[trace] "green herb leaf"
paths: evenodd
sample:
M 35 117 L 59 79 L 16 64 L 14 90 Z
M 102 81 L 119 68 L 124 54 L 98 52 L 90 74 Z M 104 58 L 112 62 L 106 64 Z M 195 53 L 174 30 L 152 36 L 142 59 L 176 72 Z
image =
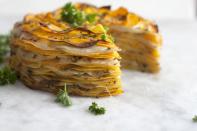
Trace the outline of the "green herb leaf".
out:
M 72 104 L 72 103 L 69 96 L 68 95 L 66 85 L 66 84 L 65 82 L 64 90 L 60 89 L 59 94 L 58 92 L 57 97 L 55 101 L 62 104 L 64 106 L 71 106 Z
M 101 37 L 102 40 L 106 41 L 107 39 L 107 34 L 102 34 Z
M 107 41 L 111 43 L 114 43 L 115 41 L 115 40 L 112 36 L 105 33 L 101 35 L 101 40 Z
M 16 82 L 17 77 L 15 72 L 10 69 L 10 68 L 6 66 L 7 67 L 2 68 L 0 71 L 0 85 L 13 84 Z
M 106 111 L 104 107 L 99 107 L 94 101 L 90 107 L 89 105 L 89 111 L 94 114 L 96 115 L 100 115 L 105 114 Z
M 95 22 L 95 21 L 97 14 L 88 14 L 86 17 L 87 21 L 91 23 Z
M 193 122 L 197 122 L 197 115 L 196 115 L 192 118 Z
M 96 16 L 98 15 L 94 14 L 87 14 L 84 12 L 76 9 L 74 5 L 71 3 L 67 3 L 63 8 L 61 14 L 61 19 L 66 22 L 67 22 L 72 25 L 75 26 L 79 26 L 86 22 L 87 21 L 91 23 L 92 23 L 96 20 Z
M 4 57 L 7 53 L 9 50 L 9 35 L 0 35 L 0 62 L 1 64 L 4 60 Z
M 4 57 L 2 56 L 0 56 L 0 63 L 3 63 L 4 59 Z

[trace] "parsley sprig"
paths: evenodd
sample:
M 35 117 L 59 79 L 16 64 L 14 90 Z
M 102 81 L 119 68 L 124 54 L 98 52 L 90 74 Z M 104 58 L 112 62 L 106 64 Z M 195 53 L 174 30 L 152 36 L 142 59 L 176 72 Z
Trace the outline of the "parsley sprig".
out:
M 197 122 L 197 115 L 196 115 L 192 118 L 193 122 Z
M 113 37 L 112 36 L 105 33 L 101 35 L 101 40 L 111 42 L 109 43 L 114 43 L 115 41 Z
M 91 106 L 89 106 L 89 111 L 94 114 L 96 115 L 100 115 L 105 114 L 106 111 L 104 107 L 100 107 L 96 104 L 98 103 L 93 102 Z
M 107 34 L 105 33 L 101 35 L 101 39 L 105 41 L 107 40 Z
M 97 14 L 88 14 L 83 11 L 81 11 L 77 9 L 76 8 L 72 3 L 67 3 L 63 8 L 61 14 L 61 19 L 66 22 L 67 22 L 72 25 L 75 26 L 79 26 L 86 22 L 92 23 L 95 22 Z
M 9 67 L 6 66 L 4 67 L 0 70 L 0 85 L 13 84 L 15 83 L 17 78 L 16 73 L 9 68 Z
M 66 84 L 65 82 L 64 90 L 60 89 L 59 94 L 58 92 L 57 97 L 55 101 L 62 104 L 64 106 L 71 106 L 72 104 L 70 97 L 69 98 L 67 91 Z
M 106 33 L 109 31 L 109 27 L 105 26 L 101 26 L 103 27 L 103 34 L 101 34 L 100 38 L 102 39 L 100 40 L 111 42 L 109 43 L 114 43 L 115 42 L 114 38 L 110 35 Z
M 0 62 L 1 64 L 4 60 L 5 55 L 6 55 L 9 50 L 9 35 L 0 35 Z
M 0 69 L 0 85 L 13 84 L 15 83 L 17 78 L 16 73 L 9 68 L 9 67 L 6 66 Z M 9 35 L 0 35 L 0 63 L 3 63 L 4 59 L 4 58 L 10 49 L 9 48 Z

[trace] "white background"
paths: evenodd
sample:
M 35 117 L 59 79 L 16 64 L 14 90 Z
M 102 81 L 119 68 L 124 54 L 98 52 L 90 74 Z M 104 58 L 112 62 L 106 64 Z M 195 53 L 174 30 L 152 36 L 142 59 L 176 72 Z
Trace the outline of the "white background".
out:
M 194 19 L 195 15 L 195 0 L 0 0 L 0 20 L 5 15 L 18 15 L 20 16 L 25 14 L 28 12 L 36 12 L 52 10 L 59 7 L 63 5 L 67 2 L 70 1 L 74 2 L 78 1 L 83 2 L 92 3 L 99 6 L 104 5 L 109 5 L 107 4 L 113 5 L 113 7 L 125 6 L 126 7 L 130 10 L 142 15 L 143 16 L 154 19 L 163 19 Z

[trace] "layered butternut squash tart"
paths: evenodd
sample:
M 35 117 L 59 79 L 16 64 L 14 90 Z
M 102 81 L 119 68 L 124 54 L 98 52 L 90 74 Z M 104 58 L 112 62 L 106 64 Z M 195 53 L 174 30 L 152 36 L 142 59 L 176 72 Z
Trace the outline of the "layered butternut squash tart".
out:
M 79 3 L 75 4 L 67 3 L 65 6 L 54 11 L 45 13 L 35 14 L 29 14 L 24 17 L 23 21 L 16 23 L 12 31 L 10 40 L 11 46 L 10 67 L 15 70 L 24 84 L 33 89 L 37 89 L 56 93 L 63 88 L 66 82 L 68 94 L 83 96 L 99 97 L 117 95 L 123 92 L 121 87 L 120 76 L 120 58 L 122 67 L 125 68 L 154 73 L 159 71 L 159 48 L 161 44 L 161 37 L 158 32 L 158 29 L 155 23 L 144 19 L 134 14 L 129 12 L 124 8 L 120 8 L 116 10 L 111 10 L 108 6 L 99 8 L 91 5 Z
M 159 59 L 160 55 L 159 51 L 162 43 L 162 38 L 159 32 L 159 30 L 157 24 L 152 21 L 143 18 L 139 16 L 134 13 L 130 12 L 125 8 L 121 7 L 115 10 L 111 10 L 111 6 L 106 6 L 98 8 L 94 6 L 86 4 L 76 4 L 76 7 L 81 10 L 88 13 L 94 13 L 98 14 L 98 20 L 97 22 L 102 24 L 105 26 L 109 27 L 109 33 L 113 36 L 115 40 L 115 44 L 120 48 L 121 48 L 120 56 L 122 57 L 121 61 L 121 65 L 122 69 L 129 69 L 136 70 L 144 72 L 153 73 L 158 73 L 160 70 Z

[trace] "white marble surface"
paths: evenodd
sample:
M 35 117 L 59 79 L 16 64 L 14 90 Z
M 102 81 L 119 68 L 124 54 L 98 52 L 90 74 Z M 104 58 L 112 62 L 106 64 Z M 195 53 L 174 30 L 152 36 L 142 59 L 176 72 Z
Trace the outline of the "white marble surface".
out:
M 97 99 L 76 97 L 72 97 L 73 107 L 65 108 L 54 102 L 55 96 L 43 92 L 31 90 L 25 87 L 19 82 L 14 86 L 10 86 L 0 87 L 0 102 L 2 103 L 0 107 L 0 131 L 60 131 L 79 131 L 155 131 L 197 131 L 197 124 L 192 122 L 192 118 L 194 114 L 197 114 L 197 22 L 188 21 L 167 22 L 160 22 L 161 31 L 164 37 L 164 43 L 162 49 L 161 65 L 163 70 L 157 75 L 152 75 L 129 71 L 124 71 L 122 75 L 123 86 L 125 93 L 120 96 L 116 97 Z M 86 110 L 93 100 L 101 105 L 105 106 L 107 110 L 106 114 L 101 116 L 94 116 Z M 8 21 L 4 23 L 1 20 L 2 31 L 4 32 L 10 28 L 12 22 Z

